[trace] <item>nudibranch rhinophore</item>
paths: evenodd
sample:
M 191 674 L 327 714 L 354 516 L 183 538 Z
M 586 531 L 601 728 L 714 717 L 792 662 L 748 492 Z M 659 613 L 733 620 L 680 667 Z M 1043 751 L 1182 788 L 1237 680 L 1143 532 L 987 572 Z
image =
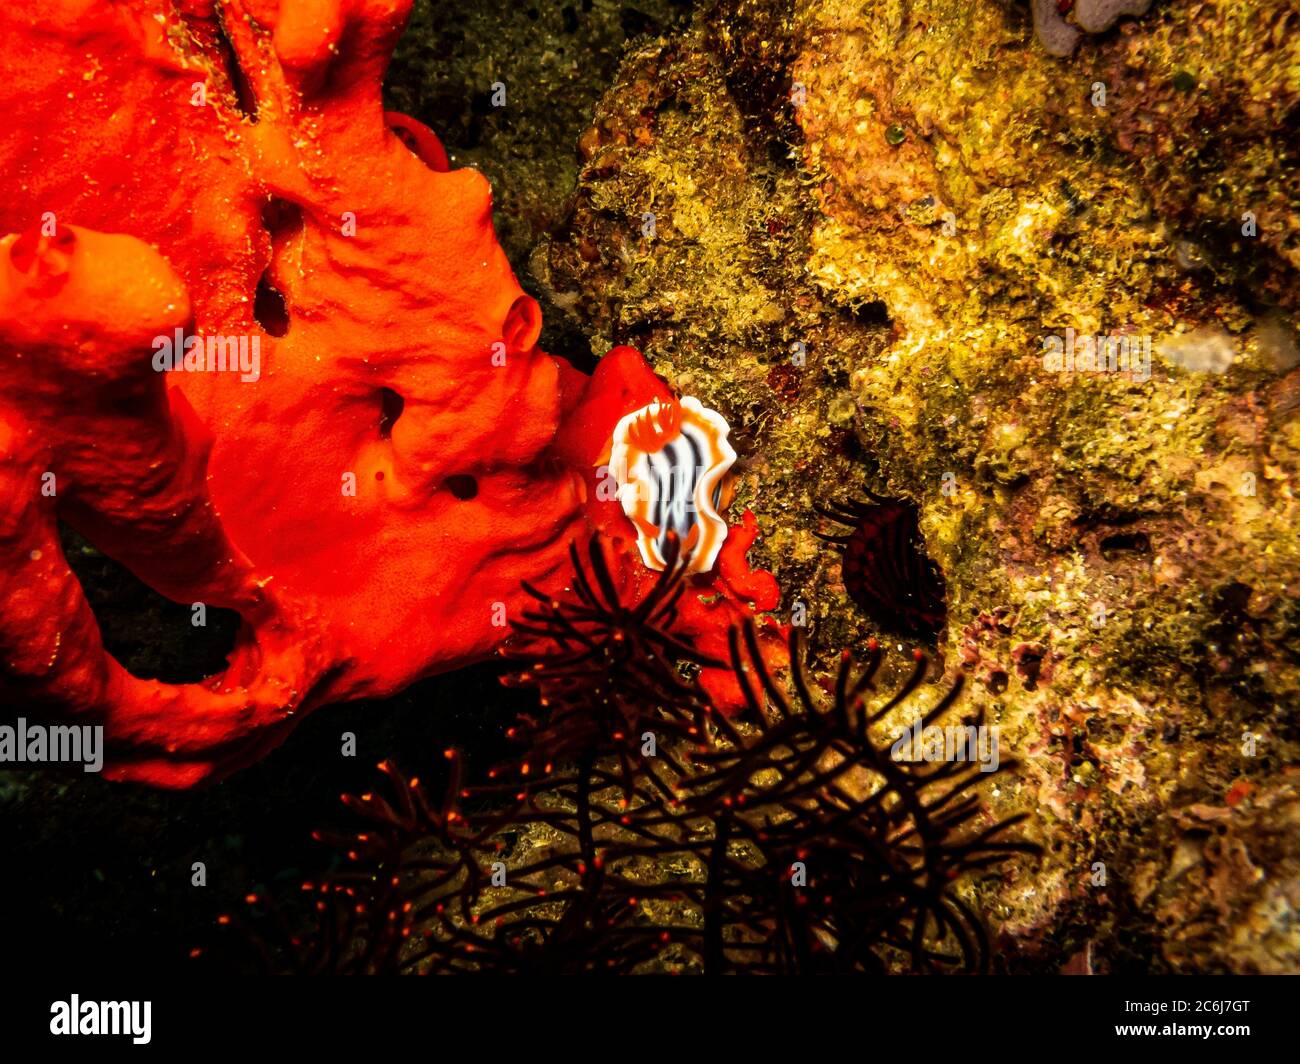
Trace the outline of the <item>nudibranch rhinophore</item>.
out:
M 636 528 L 638 549 L 646 566 L 661 571 L 666 567 L 669 535 L 676 535 L 688 573 L 703 573 L 712 570 L 729 528 L 720 513 L 729 501 L 728 473 L 737 456 L 727 439 L 730 430 L 724 418 L 691 396 L 679 400 L 655 401 L 621 418 L 614 431 L 610 451 L 610 470 L 618 484 L 618 496 L 624 512 Z

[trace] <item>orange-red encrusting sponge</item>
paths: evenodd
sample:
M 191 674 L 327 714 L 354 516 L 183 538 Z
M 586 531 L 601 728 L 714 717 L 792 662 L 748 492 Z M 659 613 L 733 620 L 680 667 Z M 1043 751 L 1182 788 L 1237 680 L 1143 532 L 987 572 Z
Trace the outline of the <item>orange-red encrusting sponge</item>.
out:
M 528 601 L 520 585 L 562 586 L 569 542 L 598 526 L 632 544 L 627 518 L 595 497 L 600 453 L 620 417 L 670 392 L 631 348 L 615 349 L 589 381 L 537 347 L 541 312 L 515 279 L 493 232 L 488 183 L 474 170 L 450 170 L 435 136 L 415 121 L 383 112 L 380 83 L 410 0 L 136 0 L 108 5 L 75 0 L 19 0 L 0 10 L 0 249 L 0 696 L 31 715 L 105 726 L 111 776 L 178 788 L 224 775 L 276 746 L 307 711 L 332 700 L 387 696 L 421 677 L 488 657 Z M 244 623 L 226 670 L 198 684 L 169 684 L 132 677 L 104 651 L 94 617 L 58 546 L 62 521 L 172 600 L 237 609 Z M 179 335 L 258 354 L 256 375 L 198 366 L 158 373 L 153 358 Z M 747 575 L 738 543 L 718 561 L 716 580 L 749 612 L 771 597 Z M 695 624 L 704 639 L 726 628 L 702 604 Z

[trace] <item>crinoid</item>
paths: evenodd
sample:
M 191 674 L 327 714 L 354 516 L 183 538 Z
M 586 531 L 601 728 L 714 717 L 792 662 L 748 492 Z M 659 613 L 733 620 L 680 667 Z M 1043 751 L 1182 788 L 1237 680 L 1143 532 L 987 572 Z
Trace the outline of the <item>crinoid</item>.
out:
M 871 497 L 871 501 L 833 502 L 816 507 L 820 514 L 850 528 L 850 532 L 833 535 L 817 532 L 817 537 L 836 545 L 843 557 L 843 582 L 850 597 L 884 628 L 903 635 L 929 639 L 942 629 L 946 616 L 944 580 L 936 564 L 926 555 L 918 521 L 919 513 L 914 503 Z
M 616 758 L 627 797 L 631 795 L 633 781 L 646 767 L 645 744 L 668 740 L 699 741 L 702 723 L 712 709 L 699 687 L 689 679 L 689 670 L 706 666 L 725 667 L 725 663 L 707 658 L 673 633 L 678 603 L 688 587 L 687 567 L 680 564 L 679 542 L 673 534 L 666 537 L 665 566 L 648 593 L 636 604 L 627 604 L 614 579 L 602 539 L 593 535 L 587 546 L 586 563 L 575 544 L 570 547 L 573 574 L 570 599 L 562 600 L 524 586 L 540 605 L 512 625 L 520 639 L 508 654 L 522 669 L 507 682 L 538 687 L 542 713 L 522 716 L 513 732 L 529 751 L 517 765 L 524 776 L 563 761 L 578 762 L 606 755 Z
M 362 831 L 320 837 L 340 849 L 346 869 L 304 886 L 317 908 L 320 930 L 296 937 L 289 953 L 312 970 L 535 973 L 677 971 L 765 973 L 986 970 L 989 942 L 977 915 L 960 893 L 963 879 L 1037 847 L 1006 835 L 1024 816 L 995 821 L 984 809 L 976 785 L 987 776 L 965 758 L 898 759 L 886 728 L 928 730 L 953 710 L 961 683 L 938 687 L 933 701 L 922 696 L 927 662 L 920 653 L 909 677 L 892 694 L 875 690 L 882 654 L 876 645 L 860 668 L 846 656 L 833 676 L 815 679 L 804 662 L 797 632 L 790 641 L 792 667 L 786 680 L 766 666 L 751 623 L 732 632 L 729 662 L 745 693 L 750 712 L 733 720 L 715 712 L 698 718 L 699 735 L 671 727 L 695 718 L 698 696 L 686 678 L 636 702 L 636 725 L 664 735 L 657 748 L 578 744 L 576 760 L 525 776 L 517 765 L 486 786 L 464 787 L 453 750 L 451 779 L 439 804 L 386 764 L 393 799 L 371 794 L 344 800 L 367 821 Z M 575 660 L 563 704 L 550 707 L 576 714 L 585 689 Z M 530 734 L 546 746 L 533 760 L 558 750 L 553 721 L 540 721 Z M 970 735 L 984 723 L 978 715 L 950 731 Z M 673 644 L 651 640 L 666 656 Z M 652 605 L 644 618 L 664 616 Z
M 259 942 L 263 956 L 296 971 L 348 974 L 485 972 L 503 974 L 625 973 L 649 962 L 662 948 L 662 929 L 643 926 L 627 882 L 608 875 L 603 851 L 594 842 L 613 813 L 589 798 L 601 775 L 555 777 L 545 805 L 521 789 L 502 807 L 498 788 L 462 789 L 458 754 L 449 749 L 453 770 L 441 801 L 431 801 L 418 778 L 406 778 L 386 762 L 378 766 L 388 777 L 392 801 L 374 793 L 342 796 L 346 806 L 366 820 L 365 829 L 347 834 L 316 832 L 315 836 L 344 855 L 347 868 L 302 887 L 315 901 L 317 928 L 273 949 Z M 572 807 L 565 807 L 560 796 L 573 794 Z M 461 811 L 462 803 L 478 807 L 471 815 Z M 485 797 L 497 807 L 483 808 Z
M 995 822 L 984 813 L 976 785 L 988 776 L 974 760 L 975 745 L 954 744 L 954 758 L 929 761 L 896 758 L 898 745 L 872 736 L 919 692 L 929 663 L 919 651 L 910 677 L 889 697 L 873 697 L 882 654 L 875 642 L 860 669 L 845 654 L 827 694 L 809 676 L 796 631 L 791 634 L 789 686 L 778 684 L 762 661 L 751 625 L 732 637 L 732 657 L 758 727 L 745 731 L 720 717 L 718 743 L 695 757 L 697 773 L 684 783 L 691 812 L 711 817 L 715 839 L 728 841 L 727 855 L 717 850 L 709 892 L 725 915 L 707 948 L 743 970 L 777 972 L 879 970 L 896 954 L 920 971 L 983 971 L 988 965 L 988 941 L 979 918 L 952 888 L 961 877 L 997 864 L 1013 853 L 1036 853 L 1037 846 L 1005 836 L 1026 814 Z M 949 714 L 963 687 L 959 676 L 916 721 L 919 733 Z M 972 744 L 983 724 L 982 711 L 952 729 Z M 737 846 L 752 857 L 731 860 Z

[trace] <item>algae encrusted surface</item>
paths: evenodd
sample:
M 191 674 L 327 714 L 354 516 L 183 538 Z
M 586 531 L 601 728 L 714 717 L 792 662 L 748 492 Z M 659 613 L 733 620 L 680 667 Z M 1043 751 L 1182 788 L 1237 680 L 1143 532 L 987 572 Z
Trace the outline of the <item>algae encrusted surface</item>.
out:
M 917 503 L 927 549 L 948 583 L 948 623 L 936 648 L 946 668 L 968 674 L 967 700 L 983 705 L 1019 769 L 987 794 L 990 814 L 1030 808 L 1045 859 L 978 886 L 981 900 L 1024 963 L 1080 953 L 1101 967 L 1288 971 L 1297 968 L 1295 786 L 1300 560 L 1296 498 L 1300 438 L 1296 324 L 1300 207 L 1295 154 L 1300 61 L 1289 3 L 1162 5 L 1081 41 L 1070 58 L 1049 56 L 1035 36 L 1026 5 L 978 1 L 755 3 L 733 0 L 699 11 L 689 27 L 632 48 L 580 141 L 584 160 L 566 225 L 532 255 L 532 275 L 601 349 L 616 341 L 639 345 L 670 381 L 725 413 L 741 454 L 739 507 L 752 507 L 766 532 L 753 557 L 782 580 L 786 610 L 807 604 L 813 649 L 827 653 L 881 631 L 844 593 L 836 555 L 811 534 L 828 528 L 814 504 L 867 491 Z M 1063 367 L 1046 356 L 1100 335 L 1102 366 Z M 1111 372 L 1106 344 L 1126 354 Z

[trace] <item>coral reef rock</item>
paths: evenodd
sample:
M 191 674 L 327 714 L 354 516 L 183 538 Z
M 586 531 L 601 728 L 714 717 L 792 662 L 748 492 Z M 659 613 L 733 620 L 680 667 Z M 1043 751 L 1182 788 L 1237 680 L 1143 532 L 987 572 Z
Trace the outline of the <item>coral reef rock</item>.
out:
M 939 653 L 975 678 L 964 697 L 986 709 L 1020 768 L 986 792 L 994 810 L 1033 809 L 1048 850 L 1042 866 L 979 886 L 1015 955 L 1088 953 L 1099 971 L 1134 965 L 1126 943 L 1158 937 L 1157 966 L 1245 971 L 1300 967 L 1296 923 L 1264 915 L 1285 903 L 1299 843 L 1295 836 L 1235 834 L 1207 857 L 1221 912 L 1241 915 L 1234 925 L 1195 935 L 1202 878 L 1147 870 L 1153 851 L 1168 859 L 1181 809 L 1238 801 L 1232 823 L 1282 818 L 1286 782 L 1295 762 L 1300 572 L 1300 380 L 1295 371 L 1300 186 L 1295 183 L 1300 56 L 1290 3 L 1161 5 L 1081 38 L 1067 60 L 1044 53 L 1024 6 L 992 2 L 818 0 L 804 5 L 724 0 L 679 32 L 633 48 L 580 143 L 586 157 L 567 228 L 533 254 L 532 271 L 554 302 L 604 342 L 635 342 L 658 369 L 728 417 L 738 455 L 738 496 L 769 533 L 757 556 L 780 578 L 790 609 L 804 608 L 814 651 L 883 633 L 846 596 L 836 555 L 817 543 L 817 504 L 867 492 L 917 505 L 924 548 L 942 572 L 948 602 Z M 1087 4 L 1074 17 L 1090 32 L 1141 6 Z

